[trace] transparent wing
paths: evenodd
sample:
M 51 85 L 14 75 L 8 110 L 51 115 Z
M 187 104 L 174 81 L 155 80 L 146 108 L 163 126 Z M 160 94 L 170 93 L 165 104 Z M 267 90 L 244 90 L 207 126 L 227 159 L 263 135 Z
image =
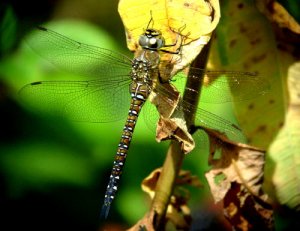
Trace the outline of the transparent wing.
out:
M 105 83 L 99 80 L 83 81 L 45 81 L 32 83 L 24 86 L 19 92 L 21 99 L 34 108 L 41 108 L 49 113 L 66 117 L 76 121 L 103 122 L 115 121 L 126 116 L 129 107 L 130 97 L 128 88 L 129 84 L 129 79 L 124 77 L 123 81 Z
M 226 133 L 229 138 L 236 141 L 240 141 L 243 137 L 241 129 L 236 125 L 231 122 L 216 115 L 204 109 L 199 107 L 195 107 L 195 106 L 183 100 L 176 108 L 177 112 L 191 113 L 192 111 L 196 111 L 196 118 L 195 125 L 200 126 L 207 128 L 215 129 L 221 132 Z M 153 125 L 156 125 L 159 115 L 155 107 L 151 107 L 146 105 L 143 109 L 144 111 L 145 119 L 148 127 L 153 131 Z M 172 106 L 177 102 L 172 102 L 170 95 L 174 93 L 171 92 L 161 84 L 156 87 L 157 94 L 161 94 L 161 100 L 163 100 L 165 104 Z
M 255 73 L 250 72 L 228 71 L 206 71 L 202 69 L 194 68 L 190 68 L 191 78 L 194 78 L 195 81 L 201 81 L 203 84 L 203 88 L 206 95 L 201 96 L 201 101 L 207 103 L 239 102 L 240 101 L 249 100 L 258 97 L 267 93 L 270 89 L 270 85 L 267 80 L 262 78 Z M 186 74 L 180 71 L 174 78 L 174 82 L 177 79 L 186 78 Z
M 106 49 L 81 43 L 64 36 L 51 30 L 39 26 L 30 37 L 26 40 L 28 45 L 37 53 L 58 67 L 67 71 L 84 76 L 95 78 L 100 78 L 104 81 L 105 80 L 109 81 L 112 79 L 116 80 L 121 76 L 128 75 L 131 68 L 131 59 L 119 53 Z
M 128 89 L 131 79 L 129 74 L 131 69 L 131 61 L 128 57 L 113 51 L 106 49 L 84 44 L 73 40 L 48 29 L 39 26 L 34 32 L 35 33 L 26 40 L 29 46 L 44 58 L 60 68 L 70 72 L 92 78 L 95 80 L 83 81 L 47 81 L 37 82 L 24 86 L 20 92 L 21 99 L 24 100 L 32 106 L 42 108 L 50 113 L 59 114 L 77 121 L 104 122 L 113 121 L 122 118 L 128 114 L 124 112 L 129 109 L 129 93 Z

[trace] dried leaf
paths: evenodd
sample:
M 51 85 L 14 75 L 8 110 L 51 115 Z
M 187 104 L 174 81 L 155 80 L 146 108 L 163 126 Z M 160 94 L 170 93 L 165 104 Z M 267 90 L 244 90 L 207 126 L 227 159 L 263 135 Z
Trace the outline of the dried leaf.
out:
M 232 183 L 230 188 L 224 199 L 224 212 L 225 216 L 229 221 L 234 228 L 234 230 L 241 230 L 245 231 L 248 230 L 274 230 L 274 224 L 273 211 L 271 206 L 253 195 L 242 185 L 238 183 Z
M 149 194 L 150 197 L 153 198 L 155 193 L 156 184 L 158 180 L 159 176 L 161 172 L 161 168 L 158 168 L 153 171 L 144 179 L 142 183 L 142 190 Z M 188 185 L 196 187 L 198 187 L 202 186 L 201 182 L 199 181 L 198 177 L 191 175 L 191 173 L 189 171 L 181 170 L 177 179 L 175 183 L 175 185 L 180 186 Z
M 251 146 L 230 141 L 222 134 L 214 130 L 206 129 L 210 140 L 210 153 L 209 162 L 212 166 L 212 168 L 206 175 L 215 202 L 224 201 L 224 211 L 225 215 L 235 230 L 272 230 L 274 226 L 273 211 L 271 205 L 267 203 L 268 197 L 262 190 L 264 160 L 265 152 L 262 150 Z M 217 150 L 221 152 L 219 158 L 215 158 Z
M 188 185 L 196 187 L 200 187 L 202 185 L 197 177 L 193 175 L 188 171 L 181 170 L 175 184 L 174 194 L 171 197 L 170 203 L 168 207 L 166 216 L 167 220 L 171 221 L 177 228 L 186 230 L 188 229 L 191 221 L 190 214 L 190 210 L 187 205 L 187 201 L 189 198 L 189 192 L 182 187 Z M 152 171 L 150 175 L 143 180 L 142 185 L 142 190 L 148 193 L 151 198 L 153 198 L 155 194 L 156 185 L 160 174 L 162 169 L 157 169 Z M 153 224 L 155 215 L 155 211 L 153 209 L 143 217 L 133 228 L 129 230 L 140 230 L 136 229 L 142 226 L 146 227 L 148 231 L 149 230 L 153 230 Z
M 294 32 L 295 33 L 300 34 L 300 26 L 299 24 L 289 13 L 281 4 L 276 1 L 272 0 L 263 0 L 265 1 L 258 0 L 260 1 L 256 1 L 256 3 L 258 7 L 267 17 L 271 21 L 276 23 L 279 27 L 286 28 Z
M 161 94 L 156 94 L 155 88 L 153 91 L 152 91 L 149 97 L 149 99 L 151 102 L 151 103 L 155 105 L 160 115 L 164 117 L 165 118 L 170 118 L 174 111 L 180 99 L 180 94 L 174 86 L 168 83 L 164 83 L 163 85 L 165 89 L 167 89 L 168 90 L 163 93 L 166 93 L 162 96 Z M 170 104 L 165 101 L 166 98 L 170 100 L 172 102 L 174 102 L 172 106 L 174 107 L 170 107 Z
M 267 169 L 272 180 L 272 190 L 276 195 L 279 202 L 293 209 L 300 210 L 300 63 L 298 62 L 291 66 L 289 70 L 288 85 L 290 99 L 284 124 L 271 146 L 269 150 L 269 157 L 273 165 Z
M 205 129 L 209 136 L 210 140 L 210 149 L 209 164 L 212 165 L 212 169 L 207 173 L 205 174 L 215 201 L 218 202 L 224 198 L 230 188 L 233 181 L 243 185 L 254 195 L 262 197 L 262 200 L 267 200 L 266 195 L 262 195 L 262 190 L 263 172 L 265 152 L 262 150 L 245 144 L 237 143 L 227 140 L 225 136 L 216 131 Z M 219 159 L 213 158 L 217 151 L 221 151 Z
M 188 153 L 194 149 L 195 145 L 195 143 L 192 137 L 188 131 L 187 128 L 186 124 L 184 119 L 178 118 L 174 118 L 166 119 L 162 117 L 160 117 L 160 118 L 157 125 L 156 136 L 156 140 L 159 142 L 163 140 L 173 139 L 175 138 L 180 144 L 181 142 L 181 149 L 182 149 L 184 153 Z
M 180 101 L 180 95 L 176 88 L 172 85 L 168 83 L 164 83 L 164 88 L 168 89 L 164 95 L 156 94 L 155 88 L 151 93 L 149 98 L 151 103 L 155 105 L 160 115 L 159 120 L 157 124 L 156 135 L 156 140 L 159 142 L 165 140 L 171 139 L 175 139 L 179 141 L 182 145 L 182 149 L 184 153 L 188 153 L 194 149 L 195 145 L 194 141 L 187 128 L 183 113 L 178 110 L 177 109 L 175 113 L 175 109 Z M 173 102 L 172 107 L 166 101 L 166 97 L 168 101 Z

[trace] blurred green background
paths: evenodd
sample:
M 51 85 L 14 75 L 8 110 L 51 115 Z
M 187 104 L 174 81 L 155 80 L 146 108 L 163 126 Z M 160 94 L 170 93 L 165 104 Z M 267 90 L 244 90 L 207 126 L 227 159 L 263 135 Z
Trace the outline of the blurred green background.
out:
M 67 36 L 79 41 L 121 52 L 130 57 L 134 56 L 127 50 L 123 26 L 117 11 L 117 0 L 111 1 L 70 1 L 27 1 L 23 3 L 15 1 L 6 1 L 1 4 L 1 15 L 0 108 L 1 115 L 0 126 L 0 212 L 0 230 L 20 230 L 25 228 L 32 230 L 103 230 L 105 225 L 107 230 L 121 230 L 132 225 L 143 216 L 149 207 L 149 198 L 140 188 L 141 181 L 153 170 L 162 165 L 169 142 L 159 143 L 155 142 L 155 134 L 147 128 L 141 117 L 138 122 L 117 196 L 111 207 L 109 218 L 105 223 L 99 219 L 100 212 L 107 183 L 125 119 L 114 123 L 78 123 L 49 114 L 42 109 L 34 110 L 21 102 L 18 92 L 24 85 L 34 81 L 73 78 L 70 74 L 58 71 L 28 47 L 23 39 L 31 33 L 33 27 L 42 24 L 54 30 L 59 29 Z M 184 167 L 200 177 L 204 183 L 207 156 L 187 155 Z M 203 189 L 193 189 L 193 208 L 200 208 L 201 198 L 206 201 L 208 188 Z M 203 219 L 216 216 L 206 212 Z

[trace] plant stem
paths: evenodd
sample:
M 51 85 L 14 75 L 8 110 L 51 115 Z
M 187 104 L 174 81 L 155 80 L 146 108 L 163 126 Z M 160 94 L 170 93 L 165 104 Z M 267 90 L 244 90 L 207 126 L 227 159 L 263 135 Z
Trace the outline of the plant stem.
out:
M 164 230 L 165 222 L 166 224 L 165 217 L 166 213 L 168 204 L 169 204 L 171 195 L 172 195 L 176 180 L 180 171 L 184 157 L 185 155 L 181 149 L 181 145 L 176 140 L 172 140 L 168 149 L 165 161 L 160 175 L 157 184 L 154 198 L 152 202 L 152 206 L 151 209 L 155 211 L 156 216 L 154 219 L 153 223 L 155 230 Z M 199 81 L 199 75 L 198 78 L 193 78 L 193 73 L 190 71 L 187 81 L 183 98 L 183 100 L 193 105 L 193 109 L 188 110 L 192 112 L 184 115 L 187 123 L 188 129 L 191 130 L 191 128 L 194 124 L 196 109 L 199 101 L 199 97 L 201 92 L 202 81 Z M 205 69 L 209 54 L 210 42 L 203 48 L 200 56 L 199 54 L 191 66 L 198 68 Z
M 152 207 L 157 215 L 156 219 L 154 221 L 154 227 L 156 227 L 156 230 L 164 230 L 163 228 L 165 224 L 165 216 L 168 204 L 169 204 L 170 198 L 172 194 L 174 185 L 175 185 L 175 181 L 179 173 L 182 163 L 184 157 L 184 153 L 181 150 L 180 144 L 176 140 L 172 140 L 169 147 L 160 176 L 158 180 L 154 198 L 153 200 Z

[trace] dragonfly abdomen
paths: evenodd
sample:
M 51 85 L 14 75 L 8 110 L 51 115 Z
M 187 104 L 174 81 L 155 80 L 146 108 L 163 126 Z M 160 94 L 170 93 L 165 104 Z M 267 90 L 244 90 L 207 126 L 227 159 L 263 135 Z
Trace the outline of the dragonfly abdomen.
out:
M 114 198 L 118 188 L 118 184 L 126 160 L 127 154 L 131 141 L 134 129 L 140 112 L 143 105 L 147 99 L 150 91 L 150 87 L 147 84 L 139 82 L 133 82 L 130 87 L 131 97 L 131 101 L 127 119 L 124 127 L 115 157 L 112 170 L 106 192 L 104 202 L 101 213 L 102 216 L 107 217 L 109 210 L 111 204 Z

